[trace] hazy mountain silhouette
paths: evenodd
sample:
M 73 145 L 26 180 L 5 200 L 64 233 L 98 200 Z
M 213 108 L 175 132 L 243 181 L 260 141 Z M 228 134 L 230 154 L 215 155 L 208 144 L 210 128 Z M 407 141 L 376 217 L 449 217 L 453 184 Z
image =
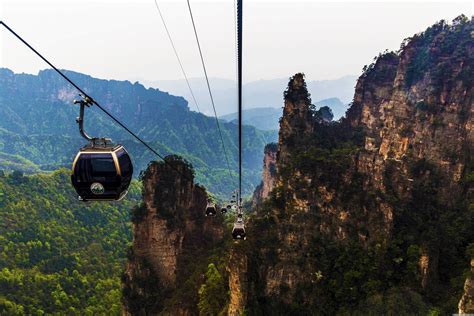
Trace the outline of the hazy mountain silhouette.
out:
M 281 108 L 283 103 L 283 96 L 282 91 L 284 91 L 288 82 L 288 78 L 280 78 L 276 79 L 252 81 L 243 85 L 244 109 L 263 107 Z M 348 75 L 334 80 L 319 80 L 307 82 L 308 89 L 312 96 L 313 100 L 319 100 L 333 98 L 338 98 L 343 104 L 347 104 L 351 102 L 353 95 L 354 88 L 357 77 L 352 75 Z M 217 110 L 217 114 L 221 116 L 235 112 L 237 107 L 236 100 L 236 82 L 232 80 L 219 78 L 210 78 L 210 82 Z M 141 80 L 145 85 L 157 88 L 175 95 L 180 95 L 186 98 L 189 102 L 189 107 L 193 110 L 197 110 L 185 81 L 184 80 L 165 80 L 151 81 Z M 212 114 L 212 108 L 206 85 L 204 78 L 190 78 L 189 80 L 197 101 L 202 112 L 206 114 Z M 335 118 L 338 118 L 341 111 L 333 108 Z

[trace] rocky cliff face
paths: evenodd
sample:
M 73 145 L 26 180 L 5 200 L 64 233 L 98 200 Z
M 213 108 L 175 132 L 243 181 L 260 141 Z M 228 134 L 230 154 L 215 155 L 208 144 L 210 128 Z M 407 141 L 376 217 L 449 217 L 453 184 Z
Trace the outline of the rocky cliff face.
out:
M 124 296 L 124 314 L 131 315 L 152 315 L 162 313 L 173 315 L 192 315 L 196 313 L 199 282 L 195 283 L 194 301 L 180 301 L 179 290 L 198 266 L 199 261 L 217 245 L 223 238 L 223 230 L 222 219 L 216 218 L 205 220 L 204 213 L 207 201 L 207 196 L 204 188 L 194 184 L 192 167 L 182 160 L 176 157 L 167 157 L 168 164 L 154 162 L 150 164 L 143 176 L 143 205 L 135 209 L 133 213 L 133 241 L 123 280 Z
M 235 245 L 231 250 L 229 255 L 227 269 L 229 273 L 229 289 L 230 293 L 229 304 L 227 315 L 230 316 L 239 316 L 243 314 L 247 303 L 248 295 L 248 259 L 243 253 L 242 249 Z
M 473 99 L 474 41 L 472 37 L 473 23 L 457 19 L 451 26 L 441 23 L 433 26 L 424 33 L 415 36 L 405 44 L 399 54 L 388 53 L 380 57 L 365 73 L 358 81 L 353 105 L 348 113 L 348 119 L 353 127 L 362 127 L 365 132 L 364 149 L 357 155 L 356 168 L 361 172 L 372 175 L 366 180 L 365 187 L 372 187 L 382 192 L 392 194 L 397 200 L 404 201 L 414 199 L 419 192 L 421 186 L 425 186 L 429 182 L 435 185 L 437 197 L 428 204 L 417 206 L 426 209 L 435 207 L 435 203 L 448 208 L 457 208 L 456 204 L 466 199 L 466 183 L 463 179 L 470 167 L 471 153 L 474 140 Z M 426 289 L 430 286 L 430 282 L 436 282 L 439 259 L 439 247 L 433 247 L 432 236 L 427 236 L 420 239 L 422 255 L 419 264 L 422 274 L 422 286 Z M 382 207 L 386 224 L 385 229 L 388 234 L 397 222 L 394 206 Z M 438 211 L 432 210 L 425 220 L 442 215 Z
M 474 272 L 474 259 L 472 259 L 471 262 L 471 269 L 469 274 L 465 282 L 463 295 L 459 303 L 459 309 L 458 313 L 461 314 L 470 314 L 474 313 L 474 278 L 473 280 Z
M 256 206 L 264 200 L 268 198 L 275 185 L 276 169 L 276 165 L 278 145 L 274 143 L 266 145 L 264 152 L 263 169 L 262 176 L 262 181 L 255 191 L 253 196 L 252 201 L 253 206 Z
M 312 123 L 311 100 L 306 85 L 303 74 L 297 74 L 289 80 L 288 87 L 284 94 L 284 102 L 283 115 L 280 121 L 280 125 L 278 147 L 278 168 L 283 169 L 289 161 L 289 158 L 294 149 L 305 145 L 302 140 L 312 134 L 314 127 Z
M 461 16 L 451 25 L 441 22 L 406 41 L 399 52 L 380 55 L 373 64 L 365 68 L 357 83 L 353 103 L 345 119 L 338 123 L 327 122 L 312 106 L 302 73 L 291 78 L 285 97 L 285 105 L 280 126 L 274 194 L 267 208 L 260 210 L 251 227 L 251 234 L 258 234 L 259 238 L 249 256 L 256 276 L 250 286 L 256 289 L 255 297 L 250 297 L 249 307 L 268 313 L 283 309 L 288 312 L 309 313 L 330 313 L 358 310 L 363 311 L 379 300 L 382 312 L 421 312 L 433 305 L 452 313 L 456 300 L 450 296 L 450 282 L 463 272 L 463 250 L 474 240 L 474 226 L 472 214 L 472 169 L 471 154 L 474 142 L 473 119 L 474 57 L 473 21 Z M 389 302 L 399 295 L 419 303 L 415 311 L 391 306 Z M 439 302 L 449 300 L 449 307 Z

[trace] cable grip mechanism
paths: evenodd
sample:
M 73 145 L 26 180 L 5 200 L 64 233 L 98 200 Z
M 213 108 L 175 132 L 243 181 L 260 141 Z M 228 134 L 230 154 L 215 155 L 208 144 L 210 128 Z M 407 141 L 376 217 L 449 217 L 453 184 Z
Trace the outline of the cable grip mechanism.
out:
M 79 117 L 76 118 L 76 122 L 78 123 L 79 127 L 79 131 L 82 137 L 89 141 L 89 147 L 106 147 L 112 144 L 111 138 L 106 138 L 92 137 L 87 134 L 84 130 L 84 120 L 85 108 L 90 106 L 94 104 L 94 100 L 84 94 L 80 94 L 81 98 L 80 100 L 73 100 L 73 104 L 79 104 L 80 108 L 80 112 Z

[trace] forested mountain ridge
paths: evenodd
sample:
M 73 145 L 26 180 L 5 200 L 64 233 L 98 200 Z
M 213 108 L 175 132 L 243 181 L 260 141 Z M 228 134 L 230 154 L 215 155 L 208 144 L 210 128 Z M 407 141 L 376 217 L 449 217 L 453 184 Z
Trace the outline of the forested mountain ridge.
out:
M 141 293 L 150 302 L 165 302 L 162 306 L 152 306 L 144 311 L 153 314 L 165 313 L 173 306 L 185 307 L 178 314 L 187 315 L 207 314 L 218 315 L 446 315 L 460 311 L 472 313 L 472 276 L 466 279 L 474 252 L 474 210 L 472 153 L 474 141 L 474 82 L 474 21 L 460 15 L 451 25 L 443 21 L 406 40 L 398 52 L 387 52 L 377 57 L 373 64 L 366 66 L 357 83 L 353 102 L 344 120 L 330 123 L 312 104 L 303 73 L 292 77 L 284 94 L 284 107 L 280 127 L 278 144 L 266 147 L 264 181 L 255 195 L 257 206 L 246 217 L 247 241 L 223 244 L 213 251 L 220 257 L 200 256 L 200 266 L 175 264 L 172 270 L 175 275 L 200 270 L 202 276 L 198 284 L 175 284 L 171 288 L 164 282 L 146 283 L 148 273 L 159 275 L 170 271 L 159 262 L 166 261 L 169 253 L 191 258 L 197 249 L 175 244 L 151 264 L 139 280 Z M 150 204 L 145 213 L 156 212 L 156 217 L 142 217 L 134 233 L 143 234 L 143 228 L 156 228 L 157 238 L 167 238 L 163 232 L 170 231 L 166 246 L 175 238 L 192 244 L 193 235 L 174 234 L 173 225 L 182 218 L 184 230 L 195 225 L 181 215 L 181 208 L 172 204 L 167 206 Z M 163 192 L 162 200 L 169 201 L 176 192 L 184 192 L 174 187 L 172 191 Z M 146 249 L 154 243 L 151 233 L 146 235 L 150 243 L 138 243 L 139 249 Z M 148 186 L 158 188 L 161 181 L 149 177 Z M 229 289 L 229 296 L 216 295 Z M 213 225 L 212 219 L 206 219 L 207 225 Z M 134 283 L 124 279 L 124 286 Z M 149 195 L 144 201 L 153 201 Z M 203 262 L 209 264 L 206 272 Z
M 228 178 L 228 171 L 214 119 L 189 110 L 186 100 L 155 89 L 147 89 L 137 82 L 133 84 L 127 81 L 102 80 L 71 71 L 64 71 L 68 76 L 127 126 L 164 155 L 177 153 L 187 158 L 196 168 L 198 180 L 209 188 L 212 192 L 220 194 L 231 191 L 235 186 Z M 51 70 L 40 71 L 38 75 L 18 74 L 3 68 L 0 72 L 0 150 L 4 155 L 0 160 L 0 168 L 31 170 L 53 170 L 59 166 L 69 166 L 78 148 L 84 144 L 84 140 L 80 138 L 75 120 L 78 115 L 78 106 L 72 104 L 73 99 L 78 99 L 77 91 Z M 112 137 L 115 141 L 124 143 L 128 148 L 136 167 L 137 174 L 147 166 L 148 162 L 156 158 L 98 109 L 93 106 L 85 111 L 85 129 L 90 135 Z M 244 135 L 247 140 L 244 147 L 245 152 L 244 167 L 247 176 L 245 186 L 250 191 L 258 181 L 261 153 L 267 140 L 272 140 L 276 136 L 274 132 L 262 132 L 253 127 L 244 126 Z M 232 169 L 236 169 L 237 146 L 237 130 L 233 124 L 221 122 L 223 135 Z M 18 163 L 18 155 L 37 165 L 33 168 L 28 162 Z

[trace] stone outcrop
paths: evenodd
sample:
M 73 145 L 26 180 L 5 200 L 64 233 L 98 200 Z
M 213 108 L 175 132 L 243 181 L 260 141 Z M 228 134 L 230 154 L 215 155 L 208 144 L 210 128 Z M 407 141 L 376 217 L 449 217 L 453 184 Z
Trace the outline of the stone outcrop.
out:
M 303 306 L 317 300 L 311 293 L 330 271 L 320 271 L 315 241 L 338 245 L 342 250 L 346 244 L 355 244 L 381 252 L 387 251 L 395 237 L 403 239 L 406 234 L 413 236 L 410 250 L 402 249 L 407 253 L 416 254 L 416 259 L 393 258 L 402 262 L 414 260 L 419 286 L 429 295 L 441 286 L 440 269 L 448 269 L 442 251 L 442 236 L 436 236 L 444 228 L 439 219 L 456 215 L 470 221 L 467 203 L 471 196 L 465 179 L 471 168 L 471 154 L 474 142 L 474 80 L 474 41 L 472 37 L 474 22 L 461 17 L 451 25 L 441 22 L 405 42 L 398 53 L 388 52 L 380 55 L 372 65 L 366 67 L 356 86 L 353 103 L 342 121 L 335 123 L 324 120 L 312 105 L 302 73 L 291 78 L 285 96 L 285 103 L 280 125 L 274 192 L 276 200 L 272 208 L 260 213 L 250 227 L 262 240 L 252 253 L 259 268 L 253 271 L 259 277 L 249 286 L 256 288 L 259 296 L 254 303 L 268 300 L 277 306 L 294 306 L 295 298 Z M 261 196 L 261 186 L 254 196 Z M 461 250 L 467 245 L 459 244 Z
M 150 315 L 161 313 L 173 315 L 193 315 L 198 307 L 191 302 L 182 302 L 178 301 L 172 306 L 167 306 L 167 310 L 163 311 L 165 299 L 172 297 L 173 292 L 185 282 L 194 265 L 202 255 L 211 250 L 216 244 L 222 240 L 224 232 L 221 218 L 208 219 L 203 216 L 207 201 L 207 194 L 203 188 L 193 183 L 193 174 L 192 167 L 178 157 L 167 157 L 168 164 L 154 162 L 150 164 L 143 177 L 143 204 L 133 211 L 133 241 L 123 280 L 124 306 L 124 314 L 129 315 L 145 314 Z
M 234 247 L 231 249 L 227 267 L 229 275 L 229 290 L 230 294 L 228 312 L 227 316 L 237 316 L 244 315 L 245 307 L 247 303 L 248 289 L 248 262 L 247 258 L 240 249 Z
M 278 163 L 278 168 L 284 168 L 287 162 L 289 162 L 293 149 L 298 147 L 301 143 L 302 138 L 311 134 L 313 130 L 311 106 L 311 99 L 307 89 L 303 74 L 299 73 L 290 79 L 287 89 L 284 94 L 284 105 L 282 118 L 280 120 L 280 124 L 277 159 Z
M 254 207 L 263 201 L 268 198 L 275 185 L 276 175 L 276 161 L 277 157 L 278 145 L 274 143 L 265 145 L 263 165 L 262 180 L 261 184 L 257 187 L 255 191 L 252 199 L 252 203 Z
M 470 154 L 474 141 L 474 128 L 473 107 L 474 87 L 472 83 L 473 67 L 474 41 L 462 36 L 461 32 L 468 32 L 473 29 L 471 21 L 462 31 L 457 21 L 450 26 L 442 23 L 432 27 L 424 34 L 417 35 L 407 42 L 399 54 L 390 53 L 380 56 L 374 64 L 369 67 L 357 83 L 353 104 L 348 113 L 348 119 L 353 127 L 359 127 L 365 131 L 364 148 L 356 158 L 356 167 L 358 171 L 370 175 L 364 184 L 365 188 L 374 188 L 382 192 L 390 191 L 401 200 L 408 200 L 413 197 L 412 191 L 417 184 L 434 177 L 433 170 L 441 180 L 437 182 L 436 189 L 439 203 L 449 208 L 467 197 L 462 179 L 470 160 Z M 429 288 L 431 282 L 436 282 L 439 254 L 436 247 L 423 246 L 423 254 L 420 260 L 423 288 Z M 389 236 L 393 227 L 394 208 L 386 204 L 381 206 L 380 210 L 384 215 L 384 231 Z M 431 168 L 420 173 L 415 172 L 414 164 L 422 161 L 427 162 Z M 447 36 L 451 36 L 454 47 L 444 50 L 440 47 Z M 426 61 L 422 60 L 423 50 L 428 52 L 431 64 L 422 66 Z M 470 73 L 471 80 L 463 76 Z
M 471 262 L 471 266 L 470 273 L 465 282 L 464 287 L 464 293 L 459 303 L 459 309 L 458 313 L 461 314 L 474 314 L 474 259 L 472 259 Z

